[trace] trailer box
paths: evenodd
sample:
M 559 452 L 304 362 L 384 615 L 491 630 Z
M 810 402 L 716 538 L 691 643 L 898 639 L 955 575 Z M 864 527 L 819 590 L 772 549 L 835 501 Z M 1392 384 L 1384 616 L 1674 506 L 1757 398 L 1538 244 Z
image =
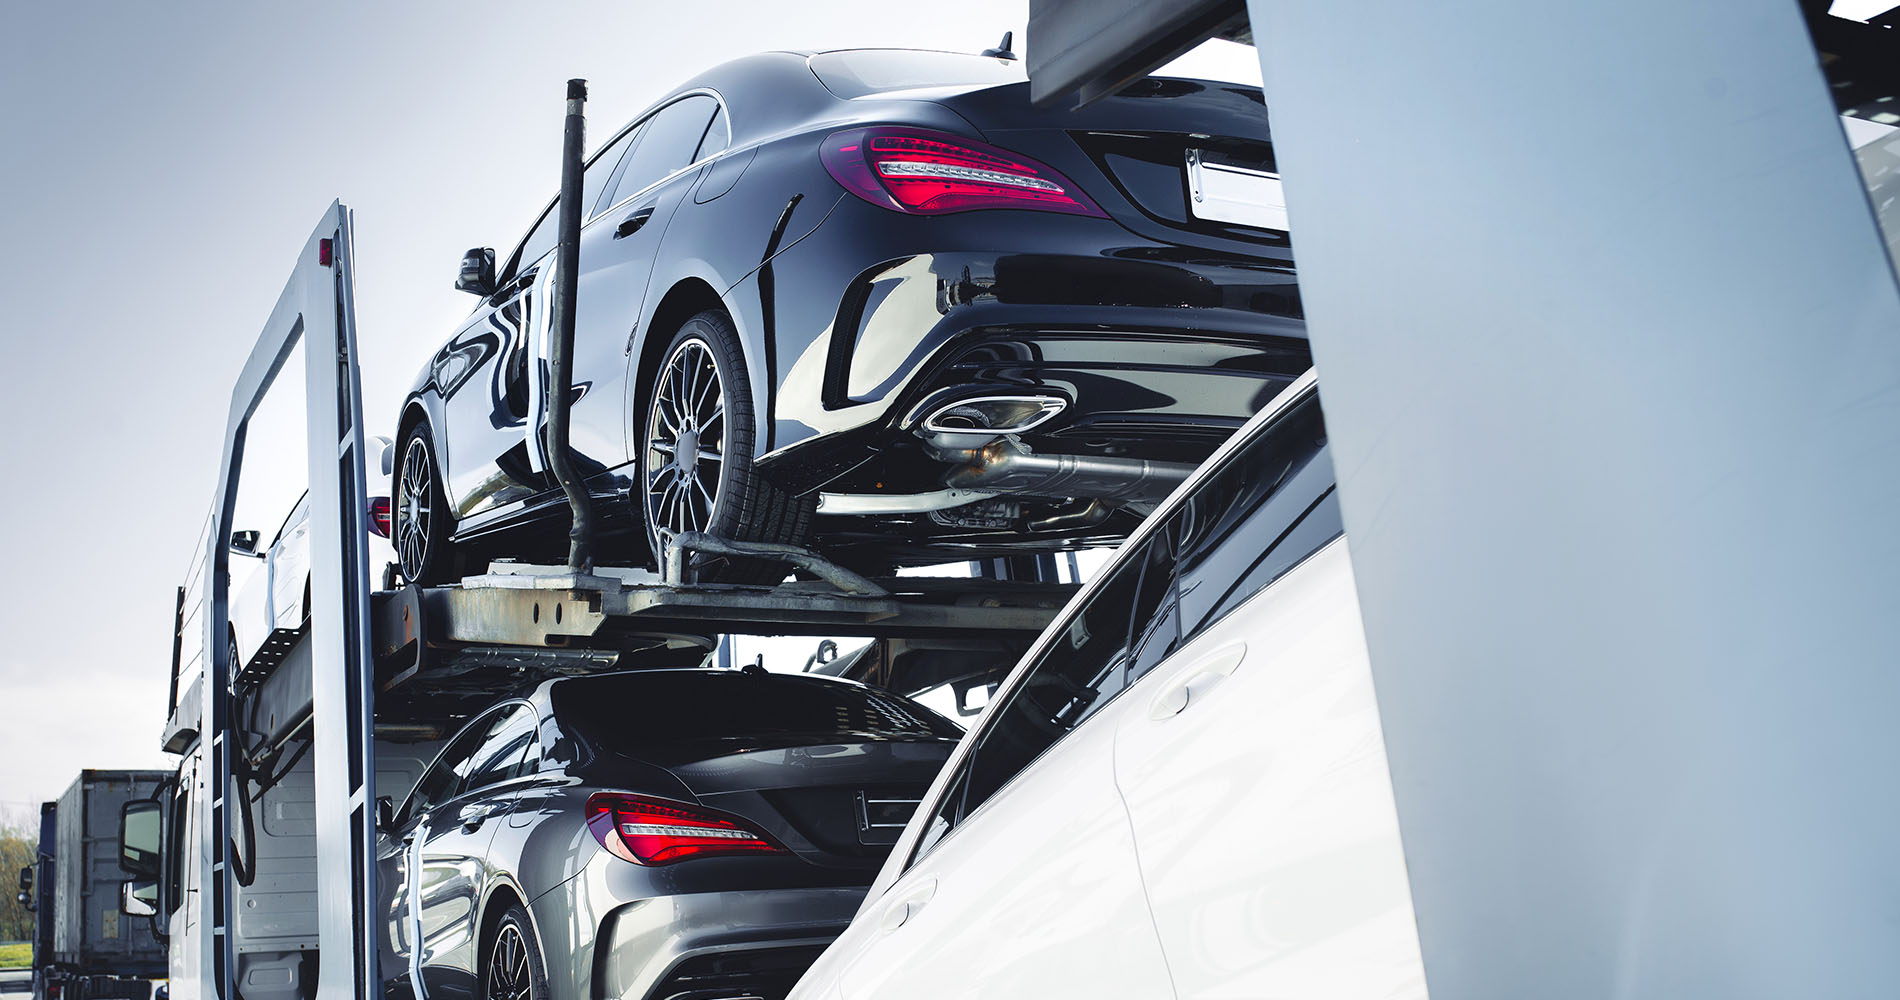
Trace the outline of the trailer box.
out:
M 36 992 L 49 999 L 78 1000 L 100 997 L 130 997 L 141 1000 L 150 994 L 149 980 L 163 978 L 167 970 L 166 952 L 149 918 L 125 916 L 121 911 L 121 886 L 127 877 L 120 867 L 119 826 L 121 810 L 127 802 L 152 798 L 168 771 L 84 770 L 55 803 L 51 907 L 39 910 L 38 921 L 51 924 L 51 955 L 36 955 Z

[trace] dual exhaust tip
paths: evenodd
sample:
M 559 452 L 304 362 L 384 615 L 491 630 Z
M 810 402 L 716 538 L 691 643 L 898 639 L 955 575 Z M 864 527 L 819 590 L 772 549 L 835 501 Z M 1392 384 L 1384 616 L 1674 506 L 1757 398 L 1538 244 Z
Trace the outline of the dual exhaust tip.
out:
M 1024 434 L 1047 423 L 1068 407 L 1066 398 L 1049 395 L 988 395 L 951 401 L 929 412 L 919 426 L 918 433 L 938 452 L 974 451 L 1002 437 Z
M 1099 500 L 1118 503 L 1158 501 L 1166 496 L 1194 470 L 1193 464 L 1090 455 L 1039 455 L 1014 438 L 1047 424 L 1067 408 L 1069 400 L 1055 395 L 1024 394 L 975 396 L 944 403 L 929 411 L 915 430 L 934 456 L 953 465 L 944 482 L 954 489 L 1057 499 Z

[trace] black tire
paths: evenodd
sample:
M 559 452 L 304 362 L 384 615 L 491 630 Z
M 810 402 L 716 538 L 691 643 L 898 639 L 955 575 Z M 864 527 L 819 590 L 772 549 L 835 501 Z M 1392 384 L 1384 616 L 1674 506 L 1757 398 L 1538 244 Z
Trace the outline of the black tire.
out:
M 642 420 L 639 455 L 641 512 L 656 566 L 662 558 L 659 529 L 704 531 L 728 540 L 801 544 L 810 532 L 816 498 L 795 496 L 758 475 L 753 467 L 755 410 L 742 349 L 729 317 L 716 309 L 690 317 L 673 335 L 655 371 Z M 784 578 L 785 564 L 768 560 L 701 556 L 692 562 L 693 577 L 701 581 L 772 583 Z M 694 452 L 689 465 L 675 461 L 682 451 Z
M 453 521 L 441 482 L 441 475 L 427 424 L 418 423 L 405 434 L 392 481 L 391 535 L 404 579 L 411 583 L 427 586 L 448 582 L 456 577 L 459 568 L 452 543 Z
M 547 971 L 526 911 L 519 903 L 511 903 L 500 918 L 484 952 L 478 986 L 477 1000 L 548 1000 L 549 994 Z

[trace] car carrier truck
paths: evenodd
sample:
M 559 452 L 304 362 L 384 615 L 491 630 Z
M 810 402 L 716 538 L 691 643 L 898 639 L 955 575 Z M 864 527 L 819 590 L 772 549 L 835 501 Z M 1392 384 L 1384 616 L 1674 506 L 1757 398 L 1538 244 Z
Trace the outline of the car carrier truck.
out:
M 385 823 L 448 736 L 485 707 L 544 679 L 712 657 L 720 635 L 869 636 L 875 648 L 821 666 L 899 691 L 938 685 L 988 664 L 1005 671 L 1077 589 L 1042 572 L 995 567 L 976 577 L 863 578 L 808 551 L 769 552 L 799 569 L 799 580 L 766 586 L 699 584 L 691 579 L 684 552 L 745 543 L 682 535 L 662 569 L 525 565 L 499 560 L 484 573 L 438 587 L 372 580 L 367 523 L 374 462 L 365 462 L 371 440 L 361 425 L 352 297 L 350 214 L 340 203 L 323 215 L 233 390 L 216 499 L 177 601 L 170 695 L 160 744 L 182 762 L 156 799 L 133 804 L 122 827 L 131 898 L 166 930 L 170 1000 L 337 1000 L 384 995 L 388 942 L 418 932 L 418 872 L 379 885 L 378 857 L 393 850 Z M 231 530 L 248 422 L 272 385 L 302 376 L 307 409 L 309 564 L 305 614 L 285 617 L 259 644 L 240 643 L 233 625 L 231 560 L 255 555 Z M 286 363 L 301 342 L 304 372 Z
M 38 860 L 20 871 L 20 899 L 35 915 L 32 987 L 35 1000 L 145 999 L 151 993 L 151 980 L 165 976 L 166 950 L 154 921 L 129 913 L 122 891 L 127 879 L 121 868 L 120 825 L 126 806 L 153 798 L 169 775 L 161 770 L 83 770 L 57 801 L 42 804 Z

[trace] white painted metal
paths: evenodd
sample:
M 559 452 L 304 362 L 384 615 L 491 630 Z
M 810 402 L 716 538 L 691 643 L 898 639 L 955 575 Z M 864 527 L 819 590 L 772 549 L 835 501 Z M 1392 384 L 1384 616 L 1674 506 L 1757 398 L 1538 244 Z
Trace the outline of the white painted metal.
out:
M 1114 752 L 1117 781 L 1128 806 L 1147 894 L 1178 998 L 1259 997 L 1425 998 L 1427 994 L 1392 791 L 1346 546 L 1343 540 L 1332 543 L 1169 658 L 1123 697 L 1137 702 L 1121 716 Z
M 947 488 L 942 490 L 913 494 L 855 494 L 819 493 L 816 513 L 827 515 L 865 515 L 919 513 L 954 508 L 990 498 L 997 495 L 987 491 Z
M 1900 768 L 1900 652 L 1900 295 L 1797 5 L 1786 0 L 1601 0 L 1589 4 L 1256 0 L 1249 5 L 1291 209 L 1300 221 L 1301 288 L 1317 359 L 1430 986 L 1441 997 L 1892 997 L 1900 972 L 1897 772 Z M 1373 114 L 1376 142 L 1340 132 Z
M 360 392 L 355 364 L 349 212 L 333 203 L 312 233 L 233 390 L 209 538 L 228 538 L 248 422 L 298 344 L 304 344 L 310 498 L 310 546 L 335 558 L 315 559 L 311 565 L 314 765 L 318 889 L 326 894 L 316 916 L 322 963 L 317 995 L 324 1000 L 359 1000 L 380 994 L 375 933 L 374 792 L 367 617 L 368 590 L 367 507 Z M 186 906 L 197 908 L 201 925 L 197 938 L 200 1000 L 237 1000 L 235 887 L 227 854 L 235 827 L 229 818 L 230 795 L 205 795 L 201 814 L 198 893 Z M 202 768 L 207 789 L 228 790 L 233 742 L 242 731 L 231 711 L 228 547 L 207 544 Z
M 205 948 L 197 947 L 206 909 L 201 905 L 204 870 L 202 855 L 194 853 L 188 863 L 179 863 L 179 887 L 183 902 L 167 917 L 169 997 L 175 1000 L 199 1000 L 203 997 Z M 179 783 L 172 793 L 187 798 L 180 844 L 201 843 L 200 831 L 206 811 L 203 807 L 202 749 L 196 746 L 184 756 L 179 773 Z
M 1424 998 L 1425 984 L 1391 789 L 1345 545 L 1336 541 L 1159 665 L 1040 757 L 913 864 L 910 857 L 975 737 L 967 737 L 922 802 L 852 925 L 799 983 L 794 1000 L 871 1000 L 977 996 L 1237 997 L 1312 996 Z M 1254 429 L 1314 392 L 1310 371 L 1276 398 L 1165 503 L 1147 525 L 1159 524 Z M 1109 577 L 1104 571 L 1076 597 L 1023 661 L 1035 662 Z M 1021 664 L 996 695 L 1005 698 L 1025 681 Z M 1142 528 L 1126 549 L 1135 551 L 1151 527 Z
M 909 869 L 893 860 L 902 877 L 868 901 L 853 925 L 801 983 L 794 997 L 863 1000 L 980 996 L 1370 997 L 1423 999 L 1427 993 L 1392 792 L 1346 547 L 1336 541 L 1178 652 L 1038 760 Z M 1144 980 L 1152 965 L 1167 981 Z
M 318 928 L 322 960 L 318 986 L 318 1000 L 367 1000 L 383 993 L 378 968 L 377 888 L 372 664 L 368 632 L 370 587 L 365 446 L 354 328 L 352 224 L 348 210 L 338 203 L 316 232 L 299 271 L 305 284 L 303 309 L 308 417 L 311 550 L 327 555 L 311 563 L 311 627 L 316 815 L 319 881 L 337 904 L 320 906 Z M 308 266 L 325 231 L 333 243 L 332 268 Z
M 1005 997 L 1168 997 L 1167 967 L 1148 915 L 1129 824 L 1113 778 L 1114 725 L 1105 718 L 1092 721 L 1016 778 L 880 896 L 871 901 L 827 955 L 827 964 L 837 970 L 835 983 L 800 994 L 857 1000 L 982 996 Z

